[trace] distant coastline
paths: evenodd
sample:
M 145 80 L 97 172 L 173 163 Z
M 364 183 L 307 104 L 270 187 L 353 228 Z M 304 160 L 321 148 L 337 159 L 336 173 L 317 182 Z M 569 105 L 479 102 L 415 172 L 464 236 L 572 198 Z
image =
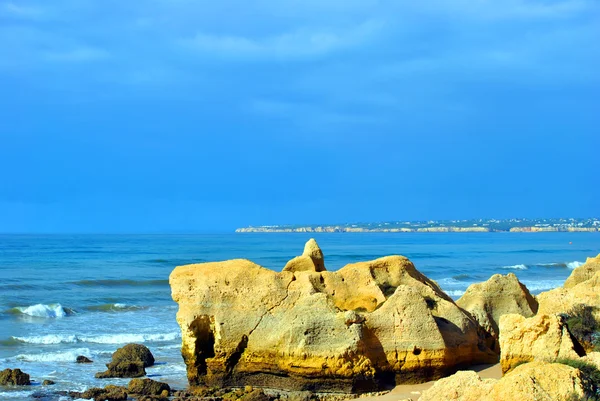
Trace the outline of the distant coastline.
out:
M 571 218 L 562 218 L 560 219 L 506 219 L 502 220 L 492 219 L 433 221 L 360 223 L 329 225 L 287 225 L 265 226 L 252 226 L 236 229 L 235 233 L 364 233 L 405 233 L 418 232 L 441 233 L 452 232 L 456 233 L 467 232 L 600 232 L 600 219 L 596 218 L 579 219 Z

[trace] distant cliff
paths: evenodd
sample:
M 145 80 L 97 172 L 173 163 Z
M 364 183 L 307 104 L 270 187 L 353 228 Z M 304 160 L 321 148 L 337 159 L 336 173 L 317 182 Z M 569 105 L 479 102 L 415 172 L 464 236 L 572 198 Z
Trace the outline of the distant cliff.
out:
M 365 233 L 391 233 L 414 232 L 432 232 L 436 233 L 455 232 L 596 232 L 600 231 L 600 220 L 594 218 L 582 219 L 512 219 L 500 220 L 492 219 L 433 221 L 403 222 L 367 223 L 328 225 L 308 225 L 304 226 L 294 225 L 268 226 L 253 226 L 235 229 L 236 233 Z

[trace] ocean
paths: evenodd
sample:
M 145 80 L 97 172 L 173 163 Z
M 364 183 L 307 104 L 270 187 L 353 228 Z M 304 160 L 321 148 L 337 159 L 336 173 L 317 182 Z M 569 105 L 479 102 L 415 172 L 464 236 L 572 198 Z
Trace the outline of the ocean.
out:
M 407 256 L 422 273 L 435 280 L 456 300 L 470 284 L 487 280 L 492 274 L 513 272 L 535 294 L 561 285 L 573 269 L 600 252 L 600 235 L 596 233 L 337 233 L 327 234 L 124 235 L 0 235 L 0 369 L 20 368 L 35 380 L 32 386 L 18 388 L 0 387 L 0 400 L 31 400 L 31 396 L 59 390 L 81 391 L 89 387 L 128 383 L 129 379 L 94 379 L 94 373 L 103 371 L 114 350 L 130 342 L 143 343 L 151 349 L 157 361 L 156 365 L 147 369 L 149 378 L 167 382 L 177 389 L 187 386 L 185 368 L 180 355 L 180 331 L 175 319 L 177 305 L 171 300 L 168 276 L 176 265 L 239 258 L 246 258 L 279 272 L 288 260 L 302 253 L 304 243 L 313 236 L 323 249 L 327 270 L 336 270 L 349 263 L 395 254 Z M 93 359 L 93 364 L 78 364 L 74 361 L 79 354 Z M 45 378 L 55 381 L 56 385 L 48 387 L 39 385 Z

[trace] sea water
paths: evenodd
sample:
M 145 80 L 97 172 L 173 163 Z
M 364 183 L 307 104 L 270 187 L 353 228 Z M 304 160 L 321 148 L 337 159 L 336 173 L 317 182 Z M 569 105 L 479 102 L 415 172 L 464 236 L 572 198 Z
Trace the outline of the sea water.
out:
M 128 343 L 143 343 L 151 349 L 158 363 L 147 369 L 148 376 L 180 388 L 187 386 L 185 368 L 180 353 L 181 334 L 175 319 L 177 307 L 171 298 L 168 276 L 175 266 L 191 263 L 245 258 L 279 272 L 288 260 L 302 253 L 304 242 L 314 236 L 324 252 L 327 270 L 336 270 L 348 263 L 370 260 L 387 255 L 398 254 L 409 257 L 420 271 L 437 282 L 454 299 L 459 298 L 470 284 L 486 280 L 494 273 L 514 273 L 534 294 L 560 286 L 574 268 L 600 252 L 600 234 L 594 233 L 335 233 L 331 234 L 235 234 L 213 235 L 0 235 L 0 369 L 20 368 L 34 379 L 33 386 L 16 388 L 0 387 L 0 399 L 27 400 L 32 396 L 59 390 L 81 391 L 89 387 L 128 383 L 128 379 L 94 379 L 94 373 L 103 371 L 114 350 Z M 78 364 L 74 361 L 79 354 L 94 360 L 93 364 Z M 45 378 L 55 381 L 56 385 L 48 387 L 39 385 Z

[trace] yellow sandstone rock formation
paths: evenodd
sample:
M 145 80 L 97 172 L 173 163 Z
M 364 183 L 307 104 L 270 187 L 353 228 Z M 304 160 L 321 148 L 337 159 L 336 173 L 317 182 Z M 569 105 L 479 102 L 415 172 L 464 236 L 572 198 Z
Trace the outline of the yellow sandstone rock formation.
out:
M 556 314 L 567 313 L 577 305 L 582 304 L 588 305 L 595 308 L 594 315 L 600 321 L 600 255 L 594 258 L 588 258 L 585 264 L 576 268 L 565 282 L 564 286 L 539 294 L 537 298 L 539 302 L 539 313 L 546 314 Z
M 306 244 L 302 255 L 294 258 L 287 263 L 283 270 L 292 272 L 303 271 L 323 272 L 325 269 L 323 253 L 314 239 L 310 239 Z
M 531 362 L 519 366 L 499 380 L 491 379 L 481 380 L 477 374 L 471 371 L 459 372 L 452 376 L 440 380 L 422 394 L 418 401 L 510 401 L 514 400 L 525 401 L 563 401 L 584 400 L 586 396 L 592 395 L 580 370 L 566 365 L 557 363 Z
M 465 293 L 456 303 L 459 306 L 471 313 L 484 329 L 485 329 L 497 339 L 499 335 L 499 323 L 500 317 L 506 314 L 517 314 L 527 317 L 532 317 L 537 313 L 538 303 L 536 299 L 531 295 L 526 286 L 519 282 L 517 278 L 512 272 L 505 276 L 498 274 L 493 275 L 490 279 L 482 283 L 473 284 L 469 286 Z
M 312 240 L 306 247 L 302 258 L 309 258 L 313 263 L 298 264 L 280 272 L 271 271 L 247 260 L 234 260 L 177 267 L 170 276 L 173 299 L 179 304 L 177 319 L 182 331 L 182 354 L 186 363 L 189 382 L 193 385 L 238 386 L 249 385 L 294 390 L 309 390 L 351 392 L 364 392 L 403 382 L 419 382 L 441 377 L 464 365 L 497 362 L 497 355 L 487 347 L 485 334 L 475 320 L 460 308 L 433 282 L 419 272 L 406 257 L 391 256 L 368 262 L 350 264 L 336 272 L 324 271 L 322 252 Z
M 453 375 L 439 380 L 430 388 L 423 392 L 418 401 L 478 401 L 486 399 L 496 383 L 496 379 L 486 379 L 482 380 L 476 372 L 472 371 L 460 371 Z
M 500 336 L 499 340 L 501 352 L 500 362 L 503 373 L 509 372 L 521 363 L 536 360 L 540 361 L 553 362 L 560 359 L 576 359 L 586 354 L 579 343 L 571 336 L 566 325 L 561 317 L 556 315 L 539 315 L 527 319 L 519 314 L 503 315 L 500 319 Z
M 574 287 L 579 284 L 592 278 L 596 273 L 600 271 L 600 253 L 597 257 L 593 258 L 587 258 L 586 262 L 585 264 L 574 269 L 563 285 L 563 287 L 568 289 Z

